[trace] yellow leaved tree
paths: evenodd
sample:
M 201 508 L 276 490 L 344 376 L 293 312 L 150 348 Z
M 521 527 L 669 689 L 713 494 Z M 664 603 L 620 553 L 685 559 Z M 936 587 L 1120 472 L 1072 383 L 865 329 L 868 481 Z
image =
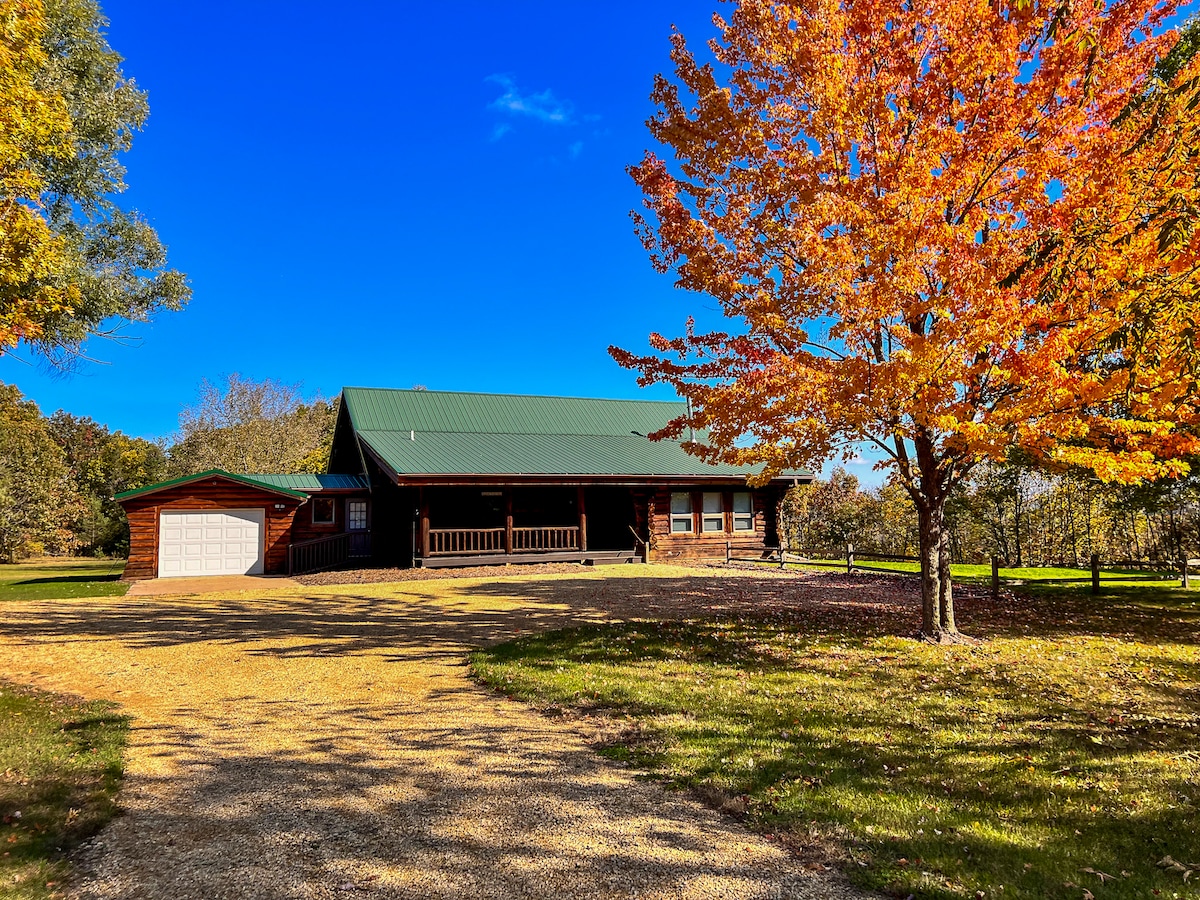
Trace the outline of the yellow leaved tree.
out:
M 1130 481 L 1185 472 L 1181 457 L 1196 450 L 1200 243 L 1200 57 L 1179 53 L 1178 0 L 1116 0 L 1107 4 L 1044 0 L 804 0 L 792 3 L 743 0 L 716 23 L 712 63 L 701 64 L 678 33 L 673 37 L 674 78 L 658 77 L 651 132 L 674 159 L 650 154 L 630 171 L 646 197 L 638 229 L 658 269 L 675 272 L 678 286 L 714 297 L 736 328 L 699 334 L 690 320 L 682 338 L 651 335 L 651 354 L 610 348 L 618 363 L 639 370 L 641 383 L 666 382 L 691 401 L 691 412 L 658 435 L 680 437 L 688 426 L 707 429 L 708 441 L 689 448 L 703 458 L 764 466 L 764 473 L 819 463 L 866 442 L 879 449 L 919 512 L 924 636 L 933 641 L 957 640 L 944 509 L 952 489 L 983 459 L 1001 459 L 1015 446 L 1056 465 L 1087 467 L 1105 480 Z
M 123 321 L 144 319 L 160 309 L 178 309 L 191 295 L 183 275 L 167 268 L 165 250 L 153 228 L 137 215 L 121 210 L 114 199 L 125 187 L 120 157 L 147 116 L 146 96 L 120 70 L 121 59 L 108 45 L 103 32 L 106 22 L 94 0 L 0 0 L 0 356 L 22 343 L 57 363 L 69 362 L 88 336 L 109 331 Z

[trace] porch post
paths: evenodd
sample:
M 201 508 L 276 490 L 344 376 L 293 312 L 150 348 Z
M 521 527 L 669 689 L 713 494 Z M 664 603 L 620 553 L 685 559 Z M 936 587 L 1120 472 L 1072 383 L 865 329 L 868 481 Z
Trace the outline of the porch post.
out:
M 577 502 L 579 521 L 579 548 L 582 552 L 587 550 L 587 522 L 585 500 L 585 488 L 581 485 L 577 487 Z
M 421 537 L 421 553 L 423 558 L 427 558 L 429 554 L 430 527 L 429 504 L 425 489 L 421 488 L 419 494 L 420 523 Z
M 512 490 L 511 486 L 505 486 L 504 491 L 505 513 L 505 553 L 511 555 L 513 551 L 513 505 Z

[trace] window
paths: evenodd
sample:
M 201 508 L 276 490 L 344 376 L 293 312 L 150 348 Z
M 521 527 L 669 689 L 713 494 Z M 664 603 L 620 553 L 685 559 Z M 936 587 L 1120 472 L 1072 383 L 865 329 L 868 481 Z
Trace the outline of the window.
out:
M 733 508 L 733 528 L 734 532 L 743 531 L 754 531 L 754 521 L 752 497 L 751 492 L 734 492 L 732 496 Z
M 367 502 L 362 500 L 351 500 L 347 502 L 347 530 L 352 531 L 362 531 L 367 529 Z
M 693 519 L 692 496 L 687 492 L 673 492 L 671 496 L 671 533 L 691 533 L 694 529 Z
M 335 504 L 333 498 L 314 497 L 312 501 L 312 520 L 313 524 L 333 524 L 335 521 Z
M 725 532 L 723 501 L 721 492 L 704 492 L 702 504 L 702 531 L 706 533 Z

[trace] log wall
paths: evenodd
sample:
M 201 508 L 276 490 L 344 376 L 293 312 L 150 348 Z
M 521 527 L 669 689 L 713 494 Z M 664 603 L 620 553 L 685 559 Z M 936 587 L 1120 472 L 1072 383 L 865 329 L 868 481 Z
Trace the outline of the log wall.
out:
M 292 539 L 292 524 L 302 500 L 298 498 L 262 491 L 252 487 L 220 479 L 196 482 L 122 501 L 130 526 L 130 554 L 122 580 L 137 580 L 157 577 L 160 513 L 164 510 L 195 510 L 218 511 L 228 509 L 265 509 L 265 541 L 264 574 L 285 574 L 287 567 L 287 548 Z
M 741 553 L 753 552 L 746 547 L 769 548 L 778 545 L 776 521 L 779 491 L 772 489 L 752 490 L 754 531 L 732 531 L 731 492 L 723 487 L 702 487 L 678 486 L 673 489 L 666 487 L 647 493 L 645 504 L 647 522 L 644 527 L 639 521 L 639 531 L 648 530 L 651 535 L 651 561 L 664 562 L 698 560 L 725 560 L 727 541 L 743 548 Z M 724 532 L 701 532 L 701 495 L 705 491 L 720 490 L 724 495 Z M 672 533 L 671 528 L 671 493 L 686 489 L 693 494 L 693 533 Z

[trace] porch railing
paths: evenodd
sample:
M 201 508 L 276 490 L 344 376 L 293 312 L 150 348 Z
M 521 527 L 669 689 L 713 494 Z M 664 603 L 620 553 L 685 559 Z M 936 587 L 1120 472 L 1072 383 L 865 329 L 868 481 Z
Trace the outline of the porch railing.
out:
M 429 529 L 429 546 L 427 555 L 447 555 L 452 554 L 463 555 L 505 552 L 505 527 L 480 529 Z
M 428 529 L 428 556 L 502 554 L 507 552 L 506 528 L 500 527 L 479 529 Z M 580 530 L 577 526 L 561 527 L 515 527 L 511 529 L 511 553 L 522 553 L 578 550 L 580 546 L 579 534 Z
M 512 541 L 514 552 L 530 552 L 579 549 L 579 529 L 576 525 L 566 527 L 525 527 L 512 529 L 513 536 Z
M 342 533 L 312 540 L 291 544 L 288 548 L 288 575 L 298 575 L 336 567 L 346 562 L 350 558 L 351 533 Z
M 288 545 L 288 575 L 298 575 L 337 567 L 352 559 L 371 556 L 370 531 L 352 531 L 328 536 Z

